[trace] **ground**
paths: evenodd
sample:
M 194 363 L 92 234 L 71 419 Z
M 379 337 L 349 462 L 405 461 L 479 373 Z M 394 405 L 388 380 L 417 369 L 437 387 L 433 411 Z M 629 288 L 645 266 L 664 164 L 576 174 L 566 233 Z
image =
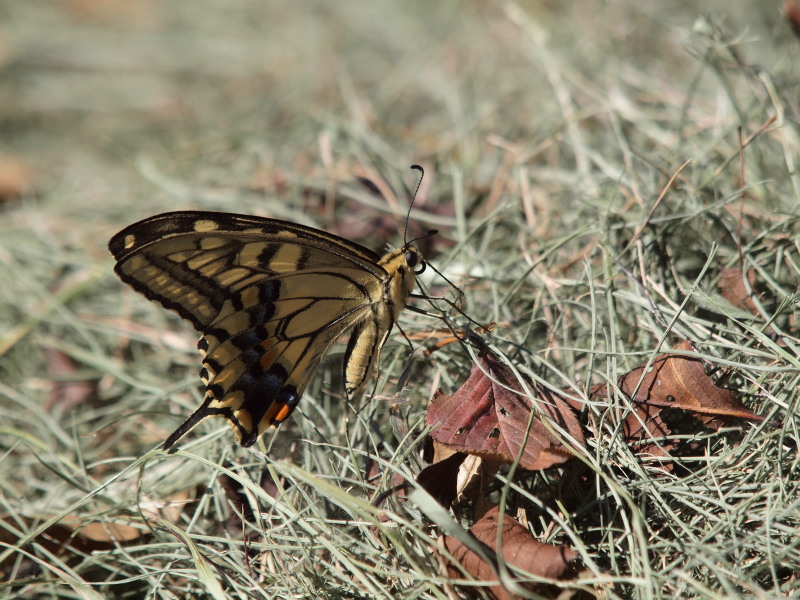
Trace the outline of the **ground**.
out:
M 171 455 L 159 445 L 201 401 L 196 333 L 176 316 L 142 298 L 115 277 L 107 240 L 130 222 L 170 210 L 215 210 L 287 219 L 336 233 L 378 251 L 402 244 L 408 204 L 417 183 L 416 162 L 426 171 L 409 223 L 409 238 L 439 230 L 418 243 L 425 256 L 453 285 L 429 269 L 421 279 L 428 294 L 453 299 L 474 322 L 495 325 L 483 338 L 509 364 L 535 381 L 578 397 L 587 438 L 579 459 L 543 471 L 505 470 L 487 482 L 486 497 L 501 503 L 541 542 L 564 545 L 576 552 L 575 571 L 560 587 L 608 598 L 786 597 L 798 594 L 800 504 L 798 446 L 800 208 L 797 8 L 794 3 L 666 2 L 369 2 L 288 4 L 270 1 L 69 0 L 7 3 L 0 9 L 0 400 L 1 598 L 253 597 L 440 598 L 469 589 L 469 576 L 455 592 L 440 567 L 439 520 L 430 504 L 391 497 L 377 509 L 371 503 L 400 474 L 411 480 L 421 471 L 426 406 L 438 387 L 451 394 L 468 378 L 476 348 L 456 343 L 425 353 L 449 334 L 442 319 L 405 311 L 399 322 L 412 347 L 396 329 L 382 354 L 379 384 L 356 407 L 343 405 L 339 362 L 345 346 L 336 346 L 313 380 L 292 419 L 251 449 L 239 448 L 221 419 L 204 423 Z M 589 392 L 684 341 L 691 341 L 716 385 L 730 390 L 763 420 L 731 419 L 720 430 L 682 422 L 673 431 L 675 461 L 665 466 L 625 440 L 611 416 L 626 403 L 619 389 L 600 400 Z M 417 303 L 462 330 L 471 322 L 443 302 Z M 469 528 L 475 507 L 468 500 L 453 507 L 453 522 Z

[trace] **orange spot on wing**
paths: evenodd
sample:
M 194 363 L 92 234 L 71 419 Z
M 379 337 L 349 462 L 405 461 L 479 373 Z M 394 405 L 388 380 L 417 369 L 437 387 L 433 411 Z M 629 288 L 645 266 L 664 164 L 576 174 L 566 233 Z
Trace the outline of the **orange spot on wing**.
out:
M 264 430 L 269 426 L 276 425 L 286 419 L 291 411 L 290 407 L 286 404 L 275 402 L 273 402 L 262 418 L 260 424 L 259 430 Z
M 280 405 L 280 409 L 277 414 L 275 418 L 276 423 L 280 423 L 288 417 L 291 411 L 290 407 L 287 405 Z

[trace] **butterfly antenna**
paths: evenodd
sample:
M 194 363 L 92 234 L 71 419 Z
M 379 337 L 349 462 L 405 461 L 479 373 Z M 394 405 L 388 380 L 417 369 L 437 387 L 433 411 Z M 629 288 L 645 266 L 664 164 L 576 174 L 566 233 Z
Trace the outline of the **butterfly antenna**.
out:
M 416 170 L 420 172 L 420 177 L 415 191 L 410 204 L 408 210 L 405 222 L 404 233 L 403 240 L 404 238 L 404 246 L 408 246 L 407 236 L 408 222 L 409 224 L 410 214 L 418 193 L 421 186 L 422 181 L 424 177 L 424 170 L 419 164 L 414 164 L 409 168 Z

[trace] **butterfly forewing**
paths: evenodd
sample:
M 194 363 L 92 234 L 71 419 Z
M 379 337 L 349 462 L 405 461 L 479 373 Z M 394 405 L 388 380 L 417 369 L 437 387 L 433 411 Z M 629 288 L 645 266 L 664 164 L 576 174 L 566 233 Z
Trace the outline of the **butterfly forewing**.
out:
M 313 371 L 332 344 L 349 329 L 356 328 L 346 352 L 344 374 L 348 397 L 360 393 L 397 315 L 404 306 L 414 285 L 414 272 L 404 257 L 418 252 L 409 246 L 380 258 L 371 251 L 337 236 L 288 222 L 227 213 L 177 212 L 159 215 L 132 225 L 114 236 L 108 245 L 117 262 L 115 269 L 120 278 L 141 293 L 190 321 L 203 335 L 198 346 L 204 357 L 200 375 L 207 388 L 202 405 L 164 444 L 167 449 L 206 417 L 220 415 L 229 420 L 241 444 L 250 446 L 266 428 L 284 421 L 295 407 Z

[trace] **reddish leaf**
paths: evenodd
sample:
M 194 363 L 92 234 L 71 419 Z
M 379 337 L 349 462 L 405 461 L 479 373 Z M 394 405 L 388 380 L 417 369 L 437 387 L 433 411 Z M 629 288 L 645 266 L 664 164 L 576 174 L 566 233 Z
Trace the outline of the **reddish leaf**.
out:
M 543 469 L 570 459 L 574 454 L 551 430 L 554 424 L 567 431 L 579 443 L 583 443 L 583 434 L 577 419 L 565 400 L 544 388 L 528 383 L 528 388 L 537 396 L 533 401 L 525 391 L 519 379 L 503 364 L 487 352 L 482 352 L 467 381 L 451 397 L 439 392 L 429 406 L 426 423 L 434 428 L 431 434 L 434 439 L 458 451 L 479 455 L 488 459 L 511 462 L 520 457 L 520 466 L 529 469 Z M 533 405 L 535 409 L 532 420 L 531 415 Z
M 622 432 L 626 441 L 633 446 L 637 446 L 638 453 L 660 459 L 669 459 L 669 452 L 676 447 L 676 443 L 665 438 L 672 432 L 661 417 L 662 406 L 651 406 L 645 403 L 634 403 L 630 410 L 625 417 L 622 426 Z M 589 393 L 590 399 L 605 398 L 609 393 L 608 386 L 602 384 L 593 386 Z M 621 382 L 632 373 L 640 369 L 640 367 L 620 378 Z M 666 463 L 662 466 L 668 470 L 672 468 L 671 464 Z M 657 444 L 653 442 L 653 438 L 661 438 Z
M 540 577 L 558 579 L 567 575 L 568 569 L 577 556 L 576 552 L 564 546 L 558 546 L 542 543 L 536 540 L 525 527 L 508 515 L 504 515 L 502 521 L 501 545 L 500 553 L 505 563 Z M 498 579 L 497 571 L 495 567 L 498 550 L 496 545 L 499 525 L 499 508 L 495 507 L 469 529 L 470 533 L 485 546 L 486 554 L 494 564 L 490 565 L 479 556 L 455 538 L 447 536 L 443 538 L 444 545 L 450 553 L 470 575 L 479 581 L 489 581 Z M 492 596 L 499 600 L 515 598 L 501 585 L 495 585 L 488 588 Z M 448 574 L 454 578 L 463 578 L 461 571 L 455 564 L 448 564 Z M 523 586 L 535 592 L 541 592 L 543 585 L 528 583 Z
M 795 35 L 800 37 L 800 10 L 795 0 L 787 0 L 784 4 L 783 14 Z

